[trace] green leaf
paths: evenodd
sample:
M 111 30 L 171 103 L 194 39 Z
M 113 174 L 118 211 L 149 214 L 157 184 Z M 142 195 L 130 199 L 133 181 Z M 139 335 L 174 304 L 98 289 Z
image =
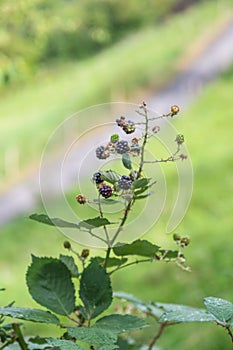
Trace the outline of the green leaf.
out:
M 151 195 L 152 193 L 153 192 L 149 192 L 143 195 L 138 195 L 134 196 L 134 199 L 138 200 L 139 199 L 144 199 Z
M 124 153 L 122 156 L 122 162 L 125 168 L 131 170 L 132 168 L 132 164 L 130 156 L 128 153 Z
M 114 291 L 113 296 L 119 298 L 119 299 L 123 299 L 133 304 L 136 308 L 142 312 L 147 313 L 149 313 L 157 319 L 163 314 L 163 311 L 158 307 L 151 303 L 145 303 L 139 299 L 132 295 L 124 292 L 115 292 Z
M 107 266 L 105 267 L 109 267 L 120 266 L 127 262 L 128 259 L 126 258 L 119 259 L 117 258 L 111 257 L 113 258 L 108 258 L 107 262 Z M 105 262 L 105 258 L 100 257 L 96 257 L 91 259 L 92 260 L 96 259 L 94 260 L 98 261 L 99 264 L 103 264 Z
M 112 301 L 112 290 L 109 276 L 104 268 L 94 259 L 84 270 L 80 282 L 80 287 L 79 294 L 84 306 L 80 308 L 81 311 L 84 318 L 89 320 L 94 318 L 100 314 L 109 307 Z
M 78 225 L 74 223 L 68 222 L 64 220 L 57 218 L 50 218 L 48 215 L 44 214 L 33 214 L 29 216 L 30 219 L 49 225 L 59 227 L 74 228 L 78 228 Z
M 203 309 L 194 308 L 187 306 L 183 305 L 171 304 L 155 303 L 156 306 L 160 307 L 166 312 L 162 314 L 162 315 L 159 320 L 160 323 L 169 322 L 175 322 L 179 323 L 184 322 L 209 322 L 216 321 L 215 317 L 205 310 Z
M 233 321 L 233 303 L 224 299 L 213 297 L 206 297 L 208 298 L 204 298 L 204 303 L 209 312 L 217 318 L 220 322 L 227 323 L 232 323 Z
M 94 228 L 97 228 L 103 226 L 112 224 L 108 219 L 99 217 L 95 217 L 95 218 L 88 219 L 80 222 L 79 221 L 78 228 L 82 228 L 82 227 L 90 230 Z
M 121 177 L 122 176 L 114 171 L 110 170 L 107 171 L 105 171 L 101 172 L 101 179 L 103 179 L 103 181 L 106 181 L 112 184 L 114 184 L 120 180 Z
M 149 326 L 144 320 L 135 316 L 131 315 L 112 314 L 114 315 L 109 315 L 104 317 L 100 319 L 95 323 L 94 328 L 99 328 L 103 330 L 109 330 L 112 332 L 117 334 L 131 331 L 144 328 Z
M 35 301 L 53 311 L 61 315 L 68 315 L 74 310 L 75 306 L 75 293 L 74 286 L 71 279 L 71 274 L 69 270 L 64 263 L 57 259 L 44 257 L 45 258 L 39 258 L 32 255 L 32 263 L 29 267 L 26 276 L 26 281 L 31 295 Z
M 135 180 L 132 184 L 133 189 L 144 188 L 148 185 L 151 179 L 149 178 L 140 178 L 142 179 Z
M 102 345 L 95 350 L 112 350 L 119 349 L 119 346 L 116 344 L 106 344 Z
M 104 199 L 94 199 L 93 202 L 97 203 L 101 202 L 100 203 L 104 205 L 107 204 L 105 205 L 110 205 L 122 203 L 122 201 L 117 200 L 110 198 L 106 198 L 108 199 L 102 198 Z
M 87 343 L 92 345 L 95 344 L 108 344 L 115 343 L 117 340 L 117 335 L 109 330 L 104 329 L 104 330 L 97 328 L 81 327 L 79 328 L 68 328 L 68 332 L 71 336 L 76 338 L 76 339 Z
M 45 311 L 38 309 L 34 309 L 19 307 L 0 307 L 0 315 L 12 317 L 12 318 L 23 319 L 29 321 L 44 323 L 53 324 L 60 324 L 59 319 L 53 314 L 47 311 Z
M 167 260 L 176 259 L 179 257 L 177 256 L 182 256 L 184 255 L 179 255 L 179 253 L 177 250 L 166 250 L 160 249 L 159 251 L 160 257 L 163 260 Z
M 71 276 L 74 277 L 79 277 L 79 274 L 77 265 L 76 265 L 73 257 L 60 254 L 59 259 L 64 263 L 71 273 Z
M 46 338 L 47 343 L 52 346 L 55 347 L 59 347 L 60 350 L 84 350 L 84 348 L 71 341 L 67 340 L 64 340 L 52 338 Z
M 159 249 L 159 247 L 153 244 L 146 240 L 137 240 L 129 244 L 124 244 L 118 245 L 113 248 L 114 253 L 118 256 L 135 255 L 143 256 L 148 257 L 154 257 L 156 253 Z

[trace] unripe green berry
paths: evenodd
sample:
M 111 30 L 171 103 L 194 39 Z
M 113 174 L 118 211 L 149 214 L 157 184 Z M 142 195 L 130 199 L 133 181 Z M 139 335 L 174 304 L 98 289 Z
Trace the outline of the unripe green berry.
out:
M 117 134 L 113 134 L 110 139 L 112 143 L 117 143 L 119 140 L 119 135 Z
M 173 240 L 176 241 L 180 241 L 181 240 L 181 236 L 179 234 L 175 233 L 173 235 Z
M 180 145 L 184 143 L 184 136 L 182 134 L 178 134 L 176 137 L 175 141 L 176 141 L 178 145 Z
M 71 249 L 71 245 L 69 241 L 65 241 L 63 244 L 64 248 L 67 249 Z

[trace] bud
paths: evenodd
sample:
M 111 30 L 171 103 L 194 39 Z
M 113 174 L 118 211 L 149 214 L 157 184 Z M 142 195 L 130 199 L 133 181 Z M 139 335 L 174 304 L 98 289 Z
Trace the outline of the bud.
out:
M 71 249 L 71 245 L 69 241 L 65 241 L 63 244 L 64 248 L 67 249 Z
M 176 137 L 175 141 L 176 141 L 178 145 L 180 145 L 184 143 L 184 136 L 182 134 L 178 134 Z
M 188 158 L 188 156 L 184 154 L 180 154 L 180 156 L 179 156 L 182 161 Z
M 177 114 L 178 114 L 179 110 L 180 112 L 179 106 L 175 105 L 171 106 L 171 116 L 173 116 Z
M 84 195 L 80 194 L 76 196 L 76 199 L 79 204 L 85 204 L 87 201 Z
M 153 127 L 152 130 L 153 133 L 158 133 L 160 130 L 160 126 L 157 125 Z
M 110 139 L 111 142 L 113 143 L 117 143 L 119 140 L 119 135 L 117 134 L 113 134 Z
M 183 237 L 180 242 L 181 242 L 181 245 L 184 246 L 188 246 L 190 242 L 190 238 L 186 236 L 187 237 Z
M 83 249 L 81 255 L 82 258 L 85 259 L 88 257 L 90 252 L 89 249 Z
M 181 236 L 179 234 L 175 233 L 173 235 L 173 240 L 176 241 L 180 241 L 181 240 Z

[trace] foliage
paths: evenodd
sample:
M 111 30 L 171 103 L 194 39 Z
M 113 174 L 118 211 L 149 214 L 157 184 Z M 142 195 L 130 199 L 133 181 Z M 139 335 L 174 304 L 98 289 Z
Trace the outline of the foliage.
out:
M 178 161 L 183 159 L 181 150 L 184 139 L 183 135 L 178 135 L 175 140 L 177 147 L 167 158 L 158 158 L 153 161 L 146 161 L 145 151 L 148 140 L 153 136 L 150 127 L 150 123 L 159 118 L 165 118 L 172 117 L 179 112 L 178 106 L 172 106 L 169 114 L 156 117 L 150 116 L 144 101 L 136 112 L 145 119 L 140 124 L 144 125 L 144 131 L 141 139 L 134 139 L 128 143 L 122 140 L 99 147 L 96 151 L 96 156 L 100 159 L 105 159 L 117 153 L 121 155 L 122 164 L 130 172 L 129 176 L 119 174 L 111 170 L 103 172 L 99 171 L 93 174 L 93 181 L 96 186 L 98 197 L 93 203 L 97 205 L 100 216 L 76 223 L 72 223 L 56 218 L 51 218 L 44 214 L 31 214 L 31 219 L 50 226 L 69 227 L 84 231 L 104 243 L 106 253 L 105 258 L 95 256 L 90 258 L 90 251 L 84 248 L 80 256 L 67 240 L 63 246 L 75 255 L 77 262 L 72 256 L 60 255 L 59 259 L 48 257 L 40 257 L 32 256 L 32 262 L 27 271 L 26 280 L 29 291 L 34 300 L 50 311 L 9 306 L 0 308 L 0 315 L 37 322 L 57 324 L 66 331 L 60 339 L 52 338 L 35 338 L 27 343 L 22 334 L 19 325 L 14 323 L 10 326 L 15 332 L 8 334 L 4 334 L 2 349 L 17 341 L 21 349 L 33 349 L 35 343 L 42 344 L 42 348 L 76 349 L 80 350 L 84 349 L 83 343 L 89 344 L 90 348 L 98 350 L 124 349 L 132 347 L 125 338 L 126 345 L 120 346 L 119 334 L 145 328 L 149 326 L 141 314 L 153 317 L 161 326 L 148 345 L 135 343 L 131 349 L 139 350 L 143 348 L 153 350 L 154 346 L 166 327 L 177 323 L 198 322 L 214 322 L 226 329 L 228 334 L 233 342 L 232 326 L 233 322 L 233 304 L 227 300 L 211 297 L 205 298 L 204 302 L 207 310 L 193 308 L 188 306 L 162 303 L 145 303 L 131 295 L 124 293 L 113 293 L 111 283 L 111 275 L 117 271 L 131 265 L 147 262 L 174 261 L 185 270 L 189 270 L 182 251 L 190 242 L 189 238 L 174 234 L 173 239 L 178 247 L 177 251 L 162 248 L 157 245 L 146 240 L 139 239 L 128 244 L 122 244 L 117 240 L 129 217 L 131 209 L 141 197 L 142 192 L 150 196 L 149 190 L 156 182 L 149 178 L 144 177 L 144 169 L 147 163 L 165 163 Z M 111 222 L 105 217 L 101 200 L 114 196 L 124 202 L 123 216 L 119 222 Z M 122 314 L 116 313 L 104 316 L 101 314 L 110 308 L 113 296 L 125 299 L 133 304 L 140 317 L 130 314 Z M 129 129 L 130 122 L 121 117 L 121 121 L 117 120 L 117 124 L 127 133 L 131 133 L 132 122 Z M 135 170 L 128 166 L 130 158 L 135 155 L 135 143 L 137 143 L 138 166 Z M 80 193 L 75 197 L 79 204 L 84 205 L 91 200 Z M 137 260 L 128 263 L 127 257 L 132 255 L 145 257 L 145 259 Z M 64 316 L 67 322 L 72 322 L 72 326 L 65 324 L 57 315 Z M 111 235 L 107 228 L 113 224 L 116 232 Z M 102 228 L 105 238 L 99 234 L 98 228 Z M 126 163 L 124 154 L 128 155 Z M 77 293 L 79 297 L 76 302 Z
M 165 15 L 173 10 L 177 5 L 173 0 L 167 0 L 152 2 L 148 0 L 144 2 L 137 0 L 125 2 L 123 1 L 111 1 L 103 0 L 99 2 L 92 0 L 76 2 L 75 0 L 69 1 L 62 0 L 50 2 L 43 0 L 29 1 L 19 0 L 16 4 L 14 0 L 2 0 L 0 6 L 1 36 L 0 43 L 1 83 L 7 84 L 23 75 L 27 76 L 33 72 L 38 64 L 45 63 L 47 64 L 55 59 L 63 60 L 70 59 L 80 59 L 89 56 L 119 39 L 127 32 L 134 30 L 146 24 L 161 20 Z M 178 5 L 183 1 L 179 0 Z

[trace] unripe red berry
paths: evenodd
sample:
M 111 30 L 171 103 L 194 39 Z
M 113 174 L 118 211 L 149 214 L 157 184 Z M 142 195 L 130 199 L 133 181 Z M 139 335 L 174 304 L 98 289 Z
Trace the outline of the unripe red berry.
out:
M 171 106 L 171 116 L 173 116 L 177 114 L 180 110 L 179 106 L 175 105 Z
M 84 195 L 80 194 L 76 196 L 76 199 L 79 204 L 85 204 L 87 201 Z

